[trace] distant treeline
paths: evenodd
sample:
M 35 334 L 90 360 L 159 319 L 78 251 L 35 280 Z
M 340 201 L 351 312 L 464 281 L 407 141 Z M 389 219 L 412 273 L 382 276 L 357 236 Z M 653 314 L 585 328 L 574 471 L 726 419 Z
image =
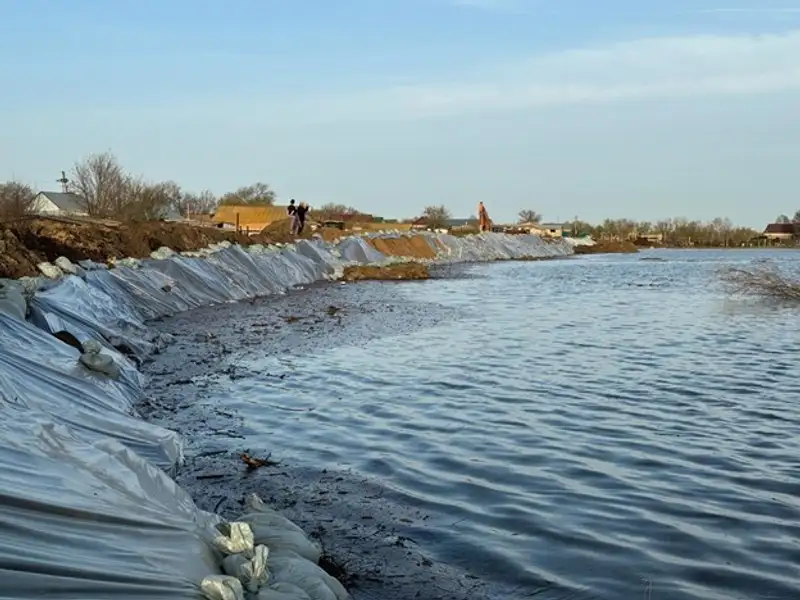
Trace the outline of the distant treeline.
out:
M 639 222 L 628 219 L 606 219 L 602 223 L 594 225 L 577 220 L 571 225 L 576 233 L 589 235 L 595 239 L 642 240 L 676 246 L 738 246 L 748 243 L 761 232 L 748 227 L 735 226 L 729 218 L 719 217 L 709 221 L 690 220 L 685 218 L 666 219 L 653 222 Z

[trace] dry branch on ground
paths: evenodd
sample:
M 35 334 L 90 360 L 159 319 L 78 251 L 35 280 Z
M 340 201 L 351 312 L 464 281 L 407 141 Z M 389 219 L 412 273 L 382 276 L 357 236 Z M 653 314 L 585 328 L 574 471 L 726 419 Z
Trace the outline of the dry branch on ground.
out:
M 794 277 L 783 272 L 774 265 L 759 265 L 747 268 L 741 267 L 730 267 L 721 272 L 720 276 L 724 284 L 735 294 L 745 296 L 754 296 L 785 300 L 800 301 L 800 278 Z

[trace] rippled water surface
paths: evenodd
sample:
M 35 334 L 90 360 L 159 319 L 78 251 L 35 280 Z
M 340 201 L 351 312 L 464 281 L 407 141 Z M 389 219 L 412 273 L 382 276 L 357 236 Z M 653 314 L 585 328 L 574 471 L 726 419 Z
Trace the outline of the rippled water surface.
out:
M 395 286 L 394 293 L 408 300 L 457 308 L 460 318 L 414 332 L 297 356 L 263 359 L 256 348 L 246 351 L 248 367 L 271 375 L 238 381 L 228 395 L 265 444 L 298 461 L 349 468 L 382 481 L 394 496 L 431 514 L 424 523 L 407 524 L 405 531 L 432 555 L 485 577 L 513 585 L 525 598 L 543 590 L 562 598 L 726 600 L 737 598 L 800 598 L 800 583 L 800 308 L 727 300 L 716 286 L 715 270 L 725 263 L 764 257 L 799 265 L 800 253 L 653 251 L 629 256 L 603 256 L 535 263 L 502 263 L 469 267 L 474 277 Z

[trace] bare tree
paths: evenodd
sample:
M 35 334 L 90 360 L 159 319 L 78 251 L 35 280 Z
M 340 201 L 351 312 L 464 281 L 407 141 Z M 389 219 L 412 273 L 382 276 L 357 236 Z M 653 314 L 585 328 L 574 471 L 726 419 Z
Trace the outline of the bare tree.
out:
M 191 193 L 184 193 L 176 207 L 179 212 L 185 217 L 190 217 L 193 215 L 209 214 L 215 211 L 219 203 L 219 201 L 213 193 L 207 190 L 205 190 L 197 194 Z
M 542 215 L 534 210 L 522 210 L 518 213 L 519 223 L 540 223 L 542 219 Z
M 344 204 L 330 203 L 326 203 L 315 210 L 315 217 L 321 220 L 326 220 L 338 218 L 344 215 L 355 215 L 359 214 L 359 211 L 353 207 Z
M 173 181 L 155 182 L 148 182 L 143 178 L 128 175 L 125 180 L 124 190 L 114 216 L 137 220 L 157 220 L 165 218 L 171 210 L 179 207 L 183 197 L 183 193 L 179 185 Z
M 248 186 L 241 187 L 235 191 L 223 195 L 220 200 L 220 204 L 235 205 L 245 204 L 266 206 L 273 205 L 276 199 L 276 194 L 267 183 L 258 182 Z
M 24 216 L 30 212 L 36 193 L 29 185 L 13 181 L 0 184 L 0 219 L 12 219 Z
M 129 179 L 113 154 L 106 152 L 88 156 L 83 162 L 79 162 L 74 165 L 69 186 L 70 191 L 81 197 L 85 205 L 85 209 L 91 216 L 104 217 L 109 217 L 119 213 L 125 202 L 126 188 Z
M 437 206 L 429 206 L 424 208 L 422 215 L 428 227 L 435 229 L 446 228 L 449 220 L 451 219 L 451 212 L 443 205 L 439 205 Z

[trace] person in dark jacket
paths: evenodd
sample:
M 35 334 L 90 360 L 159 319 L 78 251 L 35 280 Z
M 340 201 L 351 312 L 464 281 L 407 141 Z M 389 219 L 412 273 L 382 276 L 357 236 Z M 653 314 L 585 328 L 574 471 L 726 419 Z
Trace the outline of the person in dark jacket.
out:
M 297 233 L 302 234 L 304 228 L 307 215 L 309 211 L 309 207 L 307 203 L 302 202 L 297 206 L 295 215 L 299 222 L 299 225 Z

